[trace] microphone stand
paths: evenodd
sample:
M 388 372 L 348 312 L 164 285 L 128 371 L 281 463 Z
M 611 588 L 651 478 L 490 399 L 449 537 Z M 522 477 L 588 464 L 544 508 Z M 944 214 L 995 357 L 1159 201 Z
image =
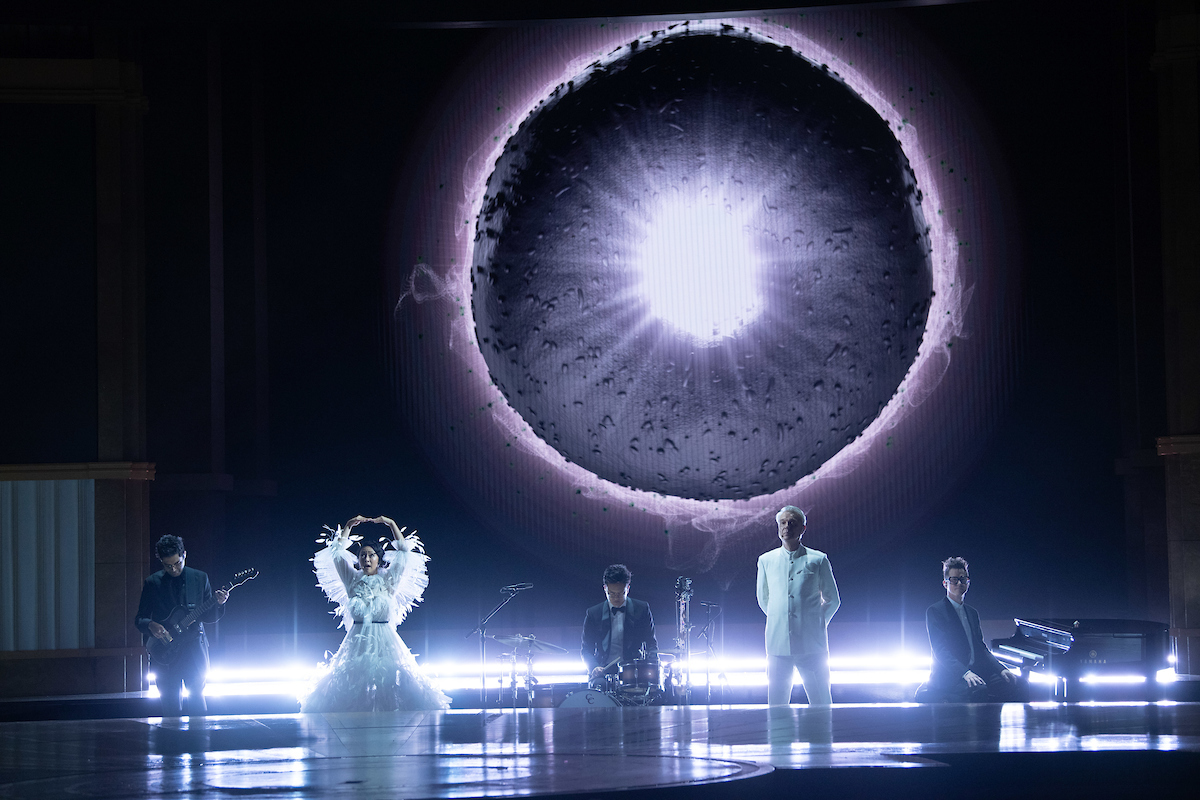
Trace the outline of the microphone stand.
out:
M 711 663 L 715 655 L 712 638 L 713 632 L 714 612 L 719 613 L 719 605 L 711 602 L 700 602 L 705 609 L 707 617 L 706 623 L 698 635 L 705 639 L 706 645 L 705 670 L 706 704 L 711 705 L 712 692 L 711 683 Z M 719 677 L 724 677 L 723 673 L 719 673 Z
M 675 591 L 677 634 L 675 640 L 676 662 L 679 668 L 675 678 L 677 692 L 682 689 L 683 705 L 691 704 L 691 687 L 690 638 L 693 627 L 690 620 L 690 604 L 693 593 L 691 579 L 681 576 L 676 580 Z
M 475 629 L 466 634 L 466 639 L 478 632 L 479 636 L 480 652 L 481 686 L 480 691 L 481 709 L 487 709 L 486 668 L 486 657 L 485 653 L 486 643 L 486 626 L 490 619 L 494 616 L 522 590 L 515 586 L 505 587 L 500 591 L 507 593 L 506 597 L 479 622 Z

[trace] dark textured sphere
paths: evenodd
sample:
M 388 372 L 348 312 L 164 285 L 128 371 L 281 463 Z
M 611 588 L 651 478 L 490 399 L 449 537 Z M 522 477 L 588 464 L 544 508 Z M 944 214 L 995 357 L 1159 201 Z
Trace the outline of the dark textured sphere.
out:
M 645 40 L 596 65 L 542 102 L 508 141 L 488 182 L 478 225 L 472 268 L 474 317 L 479 345 L 495 384 L 536 433 L 567 459 L 620 485 L 693 499 L 746 498 L 783 489 L 811 473 L 864 431 L 894 395 L 918 353 L 933 293 L 929 243 L 914 176 L 889 124 L 835 75 L 789 49 L 727 29 L 720 33 L 683 32 Z M 683 297 L 683 318 L 671 302 Z

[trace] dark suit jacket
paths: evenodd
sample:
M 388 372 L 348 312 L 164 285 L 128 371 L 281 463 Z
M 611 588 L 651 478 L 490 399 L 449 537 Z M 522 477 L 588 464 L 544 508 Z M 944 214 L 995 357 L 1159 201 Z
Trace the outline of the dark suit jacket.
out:
M 172 594 L 165 571 L 159 570 L 145 579 L 134 624 L 143 635 L 143 642 L 147 641 L 150 635 L 148 626 L 151 620 L 161 622 L 167 618 L 179 602 Z M 185 584 L 185 607 L 189 610 L 213 598 L 213 591 L 206 573 L 185 566 L 182 573 Z M 218 621 L 224 612 L 224 605 L 216 605 L 201 617 L 198 630 L 203 634 L 203 622 L 212 623 Z
M 631 598 L 626 598 L 626 617 L 623 634 L 622 661 L 631 661 L 637 658 L 640 648 L 644 642 L 649 659 L 657 659 L 657 646 L 652 615 L 648 603 Z M 581 654 L 590 671 L 596 667 L 608 665 L 607 655 L 611 633 L 611 613 L 610 604 L 606 601 L 587 609 L 583 629 Z
M 948 685 L 960 680 L 968 669 L 985 679 L 998 675 L 1003 669 L 983 640 L 978 612 L 971 606 L 964 604 L 974 646 L 975 664 L 969 665 L 971 650 L 961 621 L 951 602 L 946 596 L 927 609 L 926 616 L 927 629 L 933 656 L 933 662 L 930 677 L 930 684 Z

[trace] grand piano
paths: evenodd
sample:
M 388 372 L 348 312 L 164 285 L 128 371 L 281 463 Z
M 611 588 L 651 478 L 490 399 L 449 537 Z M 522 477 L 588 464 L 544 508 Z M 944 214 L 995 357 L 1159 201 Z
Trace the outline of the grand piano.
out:
M 1102 619 L 1017 619 L 1015 634 L 1007 639 L 992 639 L 991 650 L 1002 662 L 1022 669 L 1023 673 L 1040 673 L 1050 679 L 1045 682 L 1053 686 L 1054 695 L 1061 699 L 1074 699 L 1081 679 L 1097 678 L 1101 680 L 1121 676 L 1141 676 L 1145 678 L 1143 696 L 1151 697 L 1158 694 L 1156 679 L 1158 671 L 1167 668 L 1170 643 L 1167 624 L 1136 620 Z

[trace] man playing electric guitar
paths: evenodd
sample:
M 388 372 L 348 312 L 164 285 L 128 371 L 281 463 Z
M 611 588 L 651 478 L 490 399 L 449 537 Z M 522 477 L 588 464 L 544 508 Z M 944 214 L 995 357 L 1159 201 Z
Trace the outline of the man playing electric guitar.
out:
M 229 594 L 225 591 L 213 592 L 206 573 L 184 566 L 186 555 L 182 538 L 172 535 L 163 535 L 156 544 L 155 552 L 163 568 L 145 579 L 135 623 L 146 643 L 153 637 L 164 643 L 172 642 L 174 636 L 159 622 L 168 620 L 176 607 L 189 610 L 212 604 L 210 608 L 188 632 L 188 639 L 167 663 L 153 663 L 164 717 L 177 717 L 182 714 L 181 687 L 186 684 L 189 695 L 189 713 L 194 716 L 206 714 L 207 708 L 203 693 L 209 661 L 208 643 L 203 626 L 204 622 L 214 623 L 221 618 Z

